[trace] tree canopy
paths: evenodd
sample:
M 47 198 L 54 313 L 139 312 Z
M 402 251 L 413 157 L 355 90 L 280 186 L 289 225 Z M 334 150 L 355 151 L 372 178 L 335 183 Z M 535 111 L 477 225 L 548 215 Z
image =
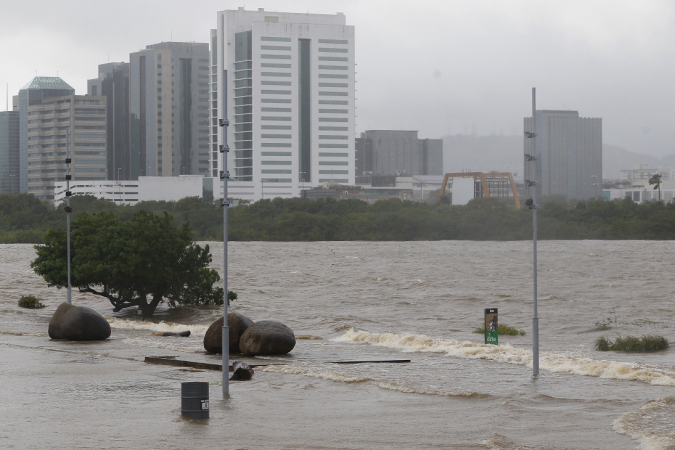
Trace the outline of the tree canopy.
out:
M 71 285 L 82 291 L 107 298 L 116 311 L 137 305 L 143 312 L 144 317 L 151 316 L 160 302 L 165 301 L 172 307 L 179 305 L 200 305 L 223 304 L 223 288 L 213 286 L 221 279 L 216 271 L 208 267 L 211 261 L 209 246 L 202 247 L 193 242 L 190 228 L 186 223 L 179 227 L 174 226 L 172 217 L 166 213 L 158 215 L 138 210 L 127 222 L 109 212 L 102 211 L 91 215 L 83 213 L 73 220 L 71 228 Z M 44 238 L 45 244 L 36 246 L 37 257 L 31 264 L 32 268 L 47 281 L 48 286 L 67 287 L 66 232 L 62 230 L 49 230 Z M 229 292 L 228 300 L 237 295 Z

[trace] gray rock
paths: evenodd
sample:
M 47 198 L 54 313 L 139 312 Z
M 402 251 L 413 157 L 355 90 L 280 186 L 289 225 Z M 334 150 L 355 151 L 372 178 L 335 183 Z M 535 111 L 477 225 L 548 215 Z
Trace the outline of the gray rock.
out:
M 50 338 L 77 341 L 84 341 L 105 340 L 110 336 L 111 332 L 110 326 L 106 319 L 97 312 L 92 309 L 84 307 L 71 305 L 64 303 L 58 307 L 50 321 L 48 331 Z
M 240 380 L 242 381 L 251 380 L 254 373 L 253 369 L 245 363 L 240 361 L 234 361 L 233 364 L 233 375 L 228 380 Z
M 162 336 L 185 337 L 189 337 L 191 333 L 190 329 L 185 331 L 177 332 L 161 332 L 155 333 L 155 336 Z
M 252 320 L 245 316 L 237 313 L 228 313 L 229 341 L 229 353 L 239 353 L 239 341 L 242 334 L 253 324 Z M 209 353 L 222 353 L 222 335 L 223 319 L 222 317 L 209 326 L 204 338 L 204 348 Z
M 296 341 L 293 331 L 285 325 L 276 321 L 259 321 L 249 327 L 240 338 L 239 346 L 241 353 L 248 356 L 265 355 L 280 355 L 288 353 L 294 348 Z

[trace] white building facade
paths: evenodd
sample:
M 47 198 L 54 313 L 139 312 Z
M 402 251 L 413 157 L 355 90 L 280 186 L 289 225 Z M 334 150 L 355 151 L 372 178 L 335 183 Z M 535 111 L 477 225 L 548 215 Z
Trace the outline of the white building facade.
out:
M 264 193 L 265 197 L 298 197 L 303 186 L 307 189 L 331 181 L 352 185 L 355 180 L 355 105 L 354 27 L 347 24 L 343 13 L 333 15 L 253 11 L 239 9 L 218 12 L 217 40 L 212 46 L 217 64 L 215 78 L 218 84 L 211 94 L 217 98 L 217 117 L 212 117 L 212 124 L 223 118 L 228 119 L 228 170 L 230 177 L 228 192 L 230 197 L 257 201 Z M 223 133 L 218 131 L 218 144 L 223 145 Z M 222 170 L 222 160 L 219 154 L 218 170 Z

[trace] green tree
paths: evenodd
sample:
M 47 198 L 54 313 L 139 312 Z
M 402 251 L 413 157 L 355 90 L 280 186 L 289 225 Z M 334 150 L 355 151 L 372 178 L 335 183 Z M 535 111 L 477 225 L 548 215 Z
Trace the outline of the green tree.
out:
M 661 188 L 660 190 L 661 182 L 661 174 L 653 174 L 649 180 L 649 184 L 654 186 L 654 190 L 658 189 L 659 193 L 659 203 L 661 200 Z
M 139 210 L 130 220 L 125 222 L 107 211 L 91 215 L 82 213 L 73 221 L 71 237 L 72 285 L 81 291 L 105 297 L 110 301 L 116 311 L 137 305 L 142 311 L 144 317 L 151 317 L 160 302 L 167 301 L 169 306 L 223 304 L 223 289 L 213 285 L 221 279 L 215 270 L 208 267 L 211 260 L 208 244 L 203 248 L 193 242 L 191 232 L 187 223 L 177 228 L 173 225 L 171 216 L 165 213 L 161 216 Z M 64 230 L 51 230 L 44 236 L 45 245 L 36 245 L 37 257 L 31 264 L 32 268 L 47 281 L 48 286 L 67 287 L 66 234 Z M 228 300 L 237 295 L 228 293 Z

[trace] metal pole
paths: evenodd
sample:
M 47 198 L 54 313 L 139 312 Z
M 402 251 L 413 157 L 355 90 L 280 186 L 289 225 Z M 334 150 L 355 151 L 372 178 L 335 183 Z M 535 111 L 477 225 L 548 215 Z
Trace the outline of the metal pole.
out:
M 70 129 L 68 129 L 66 137 L 67 145 L 66 163 L 67 167 L 66 184 L 66 205 L 67 229 L 67 303 L 72 304 L 71 273 L 71 230 L 71 215 L 70 198 L 71 194 L 70 189 L 70 181 L 71 177 L 70 168 L 71 161 L 70 154 Z
M 534 297 L 533 312 L 533 376 L 538 376 L 539 372 L 539 331 L 538 320 L 537 297 L 537 215 L 536 193 L 538 182 L 536 181 L 533 188 L 533 280 L 533 293 Z M 532 123 L 533 129 L 532 131 L 534 135 L 532 139 L 533 147 L 533 155 L 534 159 L 533 163 L 532 178 L 536 180 L 537 156 L 536 144 L 537 140 L 536 115 L 536 88 L 532 87 Z
M 224 236 L 223 240 L 224 247 L 223 251 L 224 261 L 223 283 L 224 287 L 223 312 L 222 345 L 222 391 L 225 396 L 229 396 L 229 337 L 228 314 L 228 210 L 229 206 L 228 189 L 228 185 L 229 173 L 227 169 L 227 154 L 229 150 L 227 143 L 227 133 L 229 122 L 227 119 L 220 119 L 219 124 L 223 131 L 223 145 L 220 146 L 220 151 L 222 155 L 222 170 L 219 177 L 223 180 L 223 197 L 220 204 L 223 208 L 223 228 Z

